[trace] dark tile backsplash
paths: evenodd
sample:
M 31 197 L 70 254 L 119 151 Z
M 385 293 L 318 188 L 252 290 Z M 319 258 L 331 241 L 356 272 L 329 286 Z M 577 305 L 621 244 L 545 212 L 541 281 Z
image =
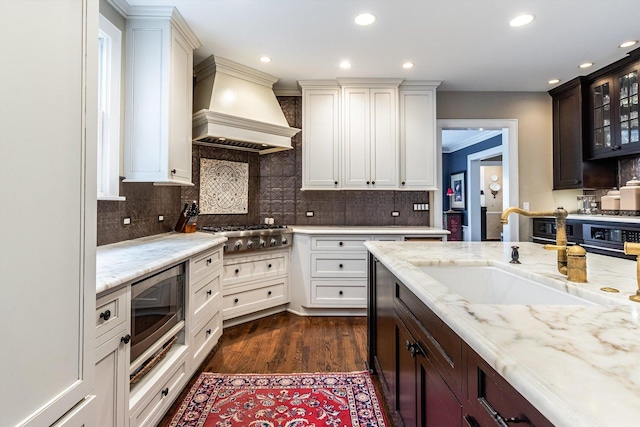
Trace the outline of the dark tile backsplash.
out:
M 292 150 L 260 156 L 256 153 L 212 147 L 197 144 L 193 144 L 192 170 L 194 187 L 165 187 L 144 183 L 121 183 L 121 193 L 127 200 L 122 202 L 98 201 L 98 245 L 102 245 L 171 231 L 185 203 L 199 200 L 200 170 L 200 158 L 206 158 L 249 163 L 249 208 L 247 214 L 222 215 L 200 215 L 197 225 L 239 225 L 263 222 L 265 217 L 273 217 L 276 224 L 294 225 L 429 225 L 429 211 L 413 211 L 413 203 L 428 203 L 429 193 L 421 191 L 301 191 L 302 168 L 301 131 L 292 140 Z M 298 128 L 302 128 L 302 98 L 289 96 L 278 98 L 289 125 Z M 127 226 L 122 225 L 123 217 L 131 217 L 131 224 Z M 400 217 L 392 217 L 391 211 L 400 211 Z M 306 211 L 314 211 L 314 217 L 306 217 Z M 164 215 L 164 222 L 158 222 L 158 215 Z

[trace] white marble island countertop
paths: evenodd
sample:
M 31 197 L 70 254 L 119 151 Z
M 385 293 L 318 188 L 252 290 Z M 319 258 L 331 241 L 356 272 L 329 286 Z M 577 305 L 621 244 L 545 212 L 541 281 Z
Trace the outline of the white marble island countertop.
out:
M 509 264 L 512 243 L 448 242 L 367 242 L 366 246 L 377 258 L 517 390 L 556 426 L 574 427 L 579 426 L 637 426 L 640 422 L 640 304 L 629 301 L 628 296 L 636 291 L 636 262 L 592 254 L 587 254 L 588 284 L 573 284 L 556 270 L 556 252 L 543 250 L 541 245 L 519 241 L 520 265 Z M 419 266 L 428 264 L 447 265 L 493 265 L 593 301 L 597 305 L 503 305 L 471 304 L 420 270 Z M 617 294 L 605 293 L 599 289 L 607 285 L 621 291 Z
M 179 262 L 208 249 L 225 242 L 227 238 L 208 233 L 176 233 L 172 232 L 142 238 L 124 241 L 98 247 L 96 255 L 96 292 L 98 296 L 104 292 L 114 290 L 121 285 L 152 272 Z

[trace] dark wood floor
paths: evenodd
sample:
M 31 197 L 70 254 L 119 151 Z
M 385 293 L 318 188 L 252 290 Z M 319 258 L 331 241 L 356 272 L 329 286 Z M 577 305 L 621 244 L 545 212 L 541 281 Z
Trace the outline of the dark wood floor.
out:
M 361 371 L 366 369 L 366 317 L 301 317 L 286 312 L 225 329 L 217 347 L 195 374 L 167 414 L 159 425 L 167 426 L 187 393 L 201 372 L 236 373 L 291 373 L 338 372 Z

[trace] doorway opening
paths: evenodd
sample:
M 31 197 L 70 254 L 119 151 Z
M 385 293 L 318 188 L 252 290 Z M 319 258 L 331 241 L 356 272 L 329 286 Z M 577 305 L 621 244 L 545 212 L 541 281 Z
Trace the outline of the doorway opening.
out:
M 481 241 L 481 210 L 480 175 L 482 161 L 501 156 L 502 164 L 502 175 L 496 179 L 500 187 L 497 191 L 502 192 L 502 211 L 510 206 L 519 206 L 518 181 L 518 124 L 516 119 L 438 119 L 437 124 L 438 178 L 438 190 L 433 193 L 433 225 L 442 224 L 443 212 L 443 197 L 449 185 L 443 178 L 442 150 L 443 130 L 465 130 L 474 129 L 495 130 L 501 137 L 501 145 L 472 154 L 467 157 L 465 178 L 465 186 L 473 191 L 466 191 L 465 200 L 465 210 L 467 215 L 465 240 Z M 502 227 L 502 240 L 509 242 L 519 240 L 519 225 L 517 220 L 511 220 L 508 225 Z

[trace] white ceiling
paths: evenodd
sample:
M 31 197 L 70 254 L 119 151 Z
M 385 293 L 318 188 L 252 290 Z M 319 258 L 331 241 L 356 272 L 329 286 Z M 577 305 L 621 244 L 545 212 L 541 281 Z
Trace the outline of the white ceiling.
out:
M 443 80 L 440 90 L 455 91 L 547 91 L 552 87 L 546 82 L 553 77 L 564 81 L 593 71 L 623 57 L 628 50 L 616 47 L 623 41 L 640 38 L 640 0 L 289 0 L 128 0 L 130 5 L 175 5 L 204 45 L 195 51 L 195 63 L 214 54 L 266 72 L 280 78 L 276 88 L 297 89 L 296 81 L 304 79 L 329 79 L 339 77 L 397 77 L 412 80 Z M 364 11 L 374 13 L 379 20 L 369 27 L 358 27 L 353 22 L 354 15 Z M 537 15 L 532 24 L 518 28 L 508 27 L 509 20 L 522 12 Z M 354 64 L 350 70 L 342 70 L 337 66 L 345 58 Z M 578 65 L 586 61 L 596 62 L 589 71 L 578 70 Z M 262 55 L 272 56 L 273 62 L 264 65 L 257 60 Z M 414 69 L 404 70 L 400 65 L 406 61 L 415 62 Z

